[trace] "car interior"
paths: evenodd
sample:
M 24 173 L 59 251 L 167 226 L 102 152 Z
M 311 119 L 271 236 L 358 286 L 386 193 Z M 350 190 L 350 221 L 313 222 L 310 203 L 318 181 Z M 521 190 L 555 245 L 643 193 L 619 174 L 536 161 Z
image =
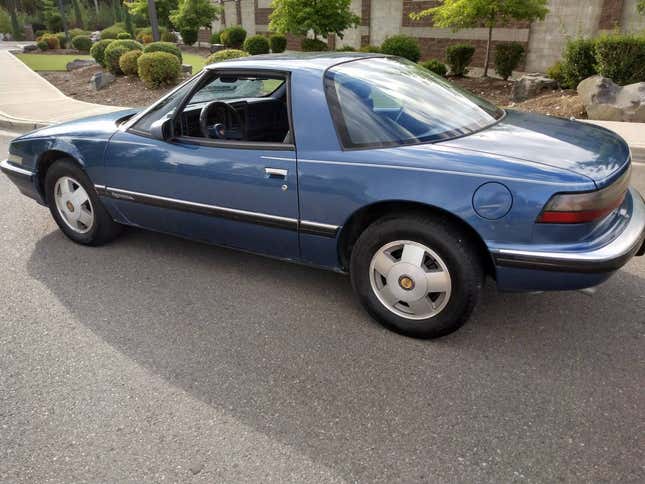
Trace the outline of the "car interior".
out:
M 289 124 L 286 78 L 274 76 L 225 75 L 217 77 L 209 81 L 193 94 L 185 105 L 176 127 L 183 137 L 256 142 L 281 143 L 293 144 Z

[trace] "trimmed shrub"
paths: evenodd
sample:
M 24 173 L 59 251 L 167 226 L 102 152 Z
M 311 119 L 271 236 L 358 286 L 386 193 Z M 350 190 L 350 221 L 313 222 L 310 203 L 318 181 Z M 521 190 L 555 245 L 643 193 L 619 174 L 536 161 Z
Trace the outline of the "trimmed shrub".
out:
M 244 50 L 253 55 L 268 54 L 270 50 L 270 45 L 268 39 L 264 36 L 260 35 L 256 35 L 246 39 L 244 43 Z
M 72 46 L 76 49 L 80 51 L 89 51 L 92 46 L 92 42 L 89 36 L 82 35 L 78 35 L 72 39 Z
M 447 68 L 445 64 L 435 59 L 425 61 L 420 63 L 420 65 L 430 71 L 440 76 L 444 77 L 447 73 Z
M 271 52 L 276 53 L 281 53 L 285 51 L 287 44 L 287 39 L 285 35 L 279 34 L 275 34 L 270 36 L 269 40 Z
M 48 42 L 45 40 L 39 40 L 37 43 L 37 47 L 42 51 L 45 51 L 49 49 Z
M 221 43 L 223 43 L 227 48 L 236 49 L 240 49 L 243 45 L 246 38 L 247 34 L 246 30 L 240 26 L 234 26 L 223 30 L 220 34 Z
M 181 50 L 174 43 L 166 42 L 153 42 L 146 45 L 143 50 L 144 53 L 157 52 L 166 52 L 175 55 L 179 59 L 180 63 L 183 61 Z
M 101 40 L 108 39 L 116 39 L 119 33 L 126 32 L 124 24 L 120 22 L 118 22 L 108 27 L 101 31 Z
M 119 63 L 120 57 L 127 52 L 134 50 L 143 51 L 143 47 L 138 41 L 123 39 L 125 40 L 115 40 L 110 43 L 105 50 L 104 55 L 104 61 L 105 65 L 109 71 L 116 75 L 122 74 L 122 72 Z
M 597 39 L 595 43 L 595 51 L 596 69 L 598 74 L 611 79 L 619 85 L 625 85 L 645 81 L 645 36 L 623 35 L 607 35 Z
M 60 48 L 64 48 L 62 49 L 69 47 L 67 44 L 67 37 L 64 32 L 60 32 L 55 34 L 59 41 Z
M 302 51 L 309 52 L 328 51 L 328 44 L 318 39 L 304 38 L 301 43 Z
M 134 76 L 138 75 L 138 59 L 143 53 L 138 50 L 133 50 L 124 53 L 119 59 L 119 66 L 124 75 L 130 76 Z
M 143 53 L 138 59 L 138 74 L 141 80 L 145 83 L 147 87 L 154 88 L 158 87 L 162 85 L 171 84 L 175 83 L 179 77 L 181 69 L 181 63 L 175 55 L 164 52 Z
M 132 36 L 127 32 L 122 32 L 118 33 L 116 38 L 119 40 L 133 39 L 132 38 Z
M 76 37 L 82 35 L 90 37 L 91 32 L 85 30 L 80 28 L 73 28 L 68 31 L 71 39 L 73 40 Z
M 547 70 L 547 75 L 548 77 L 557 81 L 561 87 L 566 87 L 567 85 L 566 79 L 564 77 L 562 62 L 558 61 L 549 68 Z
M 475 51 L 475 47 L 468 44 L 456 44 L 448 47 L 446 50 L 446 58 L 452 74 L 458 76 L 463 76 L 468 72 L 467 68 L 471 61 Z
M 39 39 L 39 41 L 43 41 L 47 43 L 48 44 L 48 48 L 49 50 L 60 49 L 60 42 L 58 36 L 54 34 L 47 33 L 42 35 Z
M 221 31 L 217 31 L 219 32 L 214 32 L 211 36 L 210 43 L 213 44 L 221 44 Z
M 591 39 L 580 39 L 570 40 L 566 45 L 562 63 L 562 73 L 565 83 L 562 87 L 572 88 L 576 88 L 581 81 L 596 74 L 594 49 L 595 45 L 595 41 Z
M 496 46 L 495 53 L 495 70 L 504 80 L 508 80 L 512 73 L 519 65 L 524 55 L 525 51 L 522 45 L 516 42 L 510 42 L 508 43 L 501 43 Z
M 210 64 L 225 61 L 225 60 L 250 56 L 247 52 L 241 50 L 233 49 L 225 49 L 212 54 L 206 59 L 206 65 Z
M 194 29 L 190 28 L 192 29 L 183 29 L 179 32 L 182 37 L 183 41 L 184 44 L 189 46 L 195 43 L 198 39 L 198 29 Z
M 341 52 L 354 52 L 356 49 L 353 47 L 349 45 L 346 45 L 337 49 L 336 50 L 336 51 Z
M 105 51 L 108 46 L 116 40 L 110 39 L 106 39 L 104 40 L 100 40 L 93 44 L 90 50 L 90 54 L 96 61 L 96 62 L 104 67 L 106 66 L 105 61 Z
M 406 35 L 396 35 L 386 39 L 381 46 L 381 52 L 384 54 L 399 56 L 410 60 L 413 62 L 418 62 L 421 55 L 417 40 Z
M 149 44 L 153 42 L 153 36 L 150 34 L 143 34 L 140 38 L 141 40 L 139 41 L 143 44 Z
M 362 46 L 359 50 L 360 52 L 369 53 L 381 53 L 381 49 L 379 46 L 373 45 L 367 44 L 369 45 Z
M 161 41 L 164 42 L 177 43 L 177 37 L 175 33 L 173 32 L 168 31 L 160 33 L 160 37 Z

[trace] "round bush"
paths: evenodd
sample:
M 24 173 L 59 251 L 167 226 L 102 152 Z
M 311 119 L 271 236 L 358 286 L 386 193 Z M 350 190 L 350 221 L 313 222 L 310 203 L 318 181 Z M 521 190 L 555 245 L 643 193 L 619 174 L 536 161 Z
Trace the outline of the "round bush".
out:
M 213 44 L 221 44 L 221 31 L 217 31 L 219 32 L 214 32 L 211 36 L 210 43 Z
M 100 65 L 105 66 L 105 51 L 108 46 L 116 40 L 110 39 L 106 39 L 104 40 L 100 40 L 93 44 L 90 50 L 90 54 L 96 61 Z
M 359 50 L 360 52 L 369 53 L 380 53 L 382 49 L 378 46 L 374 45 L 364 45 L 366 46 L 362 46 Z
M 76 37 L 81 35 L 90 36 L 91 32 L 84 30 L 80 28 L 73 28 L 68 31 L 71 39 L 73 40 Z
M 37 47 L 42 51 L 44 51 L 48 50 L 49 46 L 47 41 L 45 40 L 39 40 L 37 43 Z
M 82 35 L 78 35 L 72 39 L 72 46 L 76 49 L 80 51 L 89 51 L 92 46 L 92 42 L 89 36 Z
M 132 38 L 132 36 L 127 32 L 122 32 L 118 33 L 116 38 L 119 40 L 133 39 Z
M 595 47 L 595 40 L 587 39 L 575 39 L 569 41 L 565 48 L 562 64 L 562 75 L 565 81 L 563 87 L 572 88 L 576 88 L 581 81 L 597 73 L 595 65 L 596 62 L 594 49 Z
M 328 51 L 328 45 L 324 42 L 318 39 L 304 38 L 301 43 L 301 47 L 303 51 L 307 52 L 311 52 Z
M 405 35 L 397 35 L 388 38 L 384 41 L 381 47 L 381 52 L 385 54 L 399 56 L 410 60 L 417 63 L 420 58 L 420 50 L 416 39 Z
M 210 64 L 220 62 L 231 59 L 250 56 L 247 52 L 241 50 L 233 49 L 225 49 L 212 54 L 206 59 L 206 65 Z
M 189 46 L 193 44 L 197 41 L 198 37 L 198 31 L 199 30 L 190 28 L 188 29 L 184 29 L 180 30 L 180 34 L 182 38 L 184 44 Z
M 120 57 L 127 52 L 134 50 L 142 51 L 143 47 L 138 41 L 124 39 L 126 40 L 115 40 L 110 43 L 105 50 L 104 55 L 104 59 L 105 65 L 110 72 L 117 75 L 122 74 L 119 64 Z
M 164 52 L 143 53 L 138 59 L 138 75 L 148 88 L 155 88 L 165 84 L 172 84 L 176 82 L 179 77 L 181 69 L 181 63 L 175 55 Z
M 564 76 L 562 62 L 558 61 L 549 68 L 547 70 L 547 75 L 548 77 L 557 81 L 561 87 L 567 87 L 567 82 Z
M 228 48 L 236 49 L 240 49 L 243 45 L 246 38 L 247 34 L 246 30 L 240 26 L 234 26 L 223 30 L 220 35 L 220 38 L 223 44 Z
M 43 34 L 40 38 L 39 41 L 43 41 L 47 43 L 48 44 L 48 48 L 49 50 L 60 49 L 60 42 L 58 36 L 54 34 L 46 33 L 47 34 Z
M 447 68 L 445 64 L 435 59 L 426 61 L 422 62 L 419 64 L 431 72 L 443 77 L 447 74 Z
M 256 35 L 246 39 L 244 43 L 244 50 L 253 55 L 268 54 L 270 50 L 270 45 L 268 39 L 264 36 L 260 35 Z
M 164 42 L 177 43 L 177 37 L 175 33 L 169 31 L 165 31 L 160 34 L 160 40 Z
M 182 63 L 183 59 L 181 51 L 174 43 L 166 42 L 153 42 L 146 45 L 143 50 L 144 53 L 157 52 L 166 52 L 175 55 Z
M 471 61 L 475 51 L 475 47 L 468 44 L 455 44 L 447 48 L 446 51 L 447 62 L 450 67 L 451 73 L 456 76 L 464 76 L 467 72 L 467 68 Z
M 509 43 L 502 43 L 497 45 L 495 51 L 495 70 L 504 80 L 508 80 L 512 73 L 519 65 L 524 55 L 525 51 L 522 45 L 516 42 L 511 42 Z
M 275 34 L 271 35 L 269 39 L 271 52 L 276 53 L 281 53 L 285 51 L 287 44 L 287 37 L 281 34 Z
M 65 33 L 64 32 L 60 32 L 55 34 L 59 41 L 60 48 L 66 48 L 68 47 L 67 42 L 67 37 Z
M 595 57 L 598 74 L 610 78 L 619 85 L 626 85 L 645 81 L 645 37 L 641 36 L 627 35 L 607 35 L 599 38 L 595 44 Z
M 126 32 L 124 24 L 119 22 L 102 30 L 101 33 L 101 40 L 108 39 L 116 39 L 119 33 Z
M 142 54 L 142 52 L 138 50 L 133 50 L 124 53 L 119 59 L 119 66 L 124 75 L 130 76 L 134 76 L 138 75 L 138 59 Z

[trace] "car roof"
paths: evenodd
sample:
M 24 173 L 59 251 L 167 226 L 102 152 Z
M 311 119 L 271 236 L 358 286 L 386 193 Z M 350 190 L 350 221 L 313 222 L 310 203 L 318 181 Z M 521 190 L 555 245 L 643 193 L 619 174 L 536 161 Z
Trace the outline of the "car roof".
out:
M 312 52 L 308 53 L 298 53 L 276 54 L 256 55 L 232 59 L 207 65 L 205 69 L 259 69 L 287 71 L 293 72 L 301 70 L 312 71 L 319 71 L 321 75 L 327 69 L 332 66 L 345 62 L 361 59 L 379 57 L 386 57 L 381 54 L 354 52 Z

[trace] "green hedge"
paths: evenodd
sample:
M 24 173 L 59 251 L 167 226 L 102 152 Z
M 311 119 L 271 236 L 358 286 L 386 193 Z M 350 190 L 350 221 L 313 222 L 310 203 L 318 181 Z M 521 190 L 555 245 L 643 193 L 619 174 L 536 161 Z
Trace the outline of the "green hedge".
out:
M 271 52 L 276 53 L 281 53 L 285 51 L 287 44 L 287 37 L 281 34 L 275 34 L 271 35 L 269 39 Z
M 416 39 L 406 35 L 395 35 L 386 39 L 381 46 L 381 52 L 384 54 L 393 55 L 406 58 L 414 62 L 418 62 L 421 55 L 418 43 Z
M 362 46 L 359 50 L 360 52 L 369 53 L 378 53 L 382 52 L 380 46 L 367 44 L 369 45 Z
M 116 39 L 119 40 L 123 40 L 132 39 L 132 36 L 127 32 L 120 32 L 119 34 L 118 32 Z
M 421 61 L 420 65 L 432 72 L 440 76 L 445 77 L 447 73 L 447 68 L 445 64 L 435 59 L 426 61 L 422 62 Z
M 106 28 L 101 31 L 101 40 L 110 39 L 116 39 L 119 33 L 127 32 L 125 28 L 124 23 L 118 22 Z
M 181 63 L 175 55 L 165 52 L 153 52 L 142 54 L 138 59 L 138 74 L 141 80 L 145 83 L 147 87 L 154 88 L 164 85 L 175 83 L 179 77 L 181 70 Z
M 472 60 L 475 50 L 474 46 L 467 44 L 455 44 L 447 48 L 446 51 L 447 62 L 453 75 L 460 76 L 464 76 L 468 70 L 468 66 Z
M 260 35 L 256 35 L 246 39 L 244 42 L 244 50 L 250 54 L 253 55 L 268 54 L 270 51 L 270 45 L 268 39 L 264 36 Z
M 562 77 L 564 81 L 563 87 L 571 88 L 575 89 L 581 81 L 597 73 L 595 66 L 595 40 L 589 39 L 574 39 L 567 42 L 562 63 Z
M 206 59 L 206 65 L 219 62 L 226 61 L 224 60 L 250 56 L 247 52 L 241 50 L 233 49 L 225 49 L 212 54 Z
M 301 47 L 303 51 L 308 52 L 328 51 L 328 44 L 318 39 L 304 38 L 301 43 Z
M 76 49 L 80 51 L 89 51 L 92 46 L 92 42 L 89 36 L 82 35 L 78 35 L 72 39 L 72 46 Z
M 181 51 L 177 45 L 173 43 L 159 41 L 161 42 L 153 42 L 146 45 L 143 49 L 143 53 L 158 52 L 166 52 L 175 55 L 179 59 L 180 63 L 183 62 L 183 59 Z
M 623 35 L 609 35 L 600 37 L 596 40 L 594 49 L 597 73 L 601 75 L 609 78 L 619 85 L 625 85 L 645 81 L 645 36 Z
M 133 50 L 124 53 L 119 59 L 119 65 L 121 70 L 125 75 L 130 76 L 134 76 L 138 75 L 138 59 L 143 53 L 138 50 Z
M 105 39 L 97 42 L 93 44 L 90 50 L 90 54 L 96 61 L 96 62 L 104 67 L 106 66 L 105 61 L 105 51 L 108 46 L 116 40 L 110 39 Z
M 519 65 L 525 53 L 524 47 L 519 42 L 511 42 L 507 43 L 501 43 L 496 46 L 495 53 L 495 70 L 504 80 L 508 80 L 512 73 Z

